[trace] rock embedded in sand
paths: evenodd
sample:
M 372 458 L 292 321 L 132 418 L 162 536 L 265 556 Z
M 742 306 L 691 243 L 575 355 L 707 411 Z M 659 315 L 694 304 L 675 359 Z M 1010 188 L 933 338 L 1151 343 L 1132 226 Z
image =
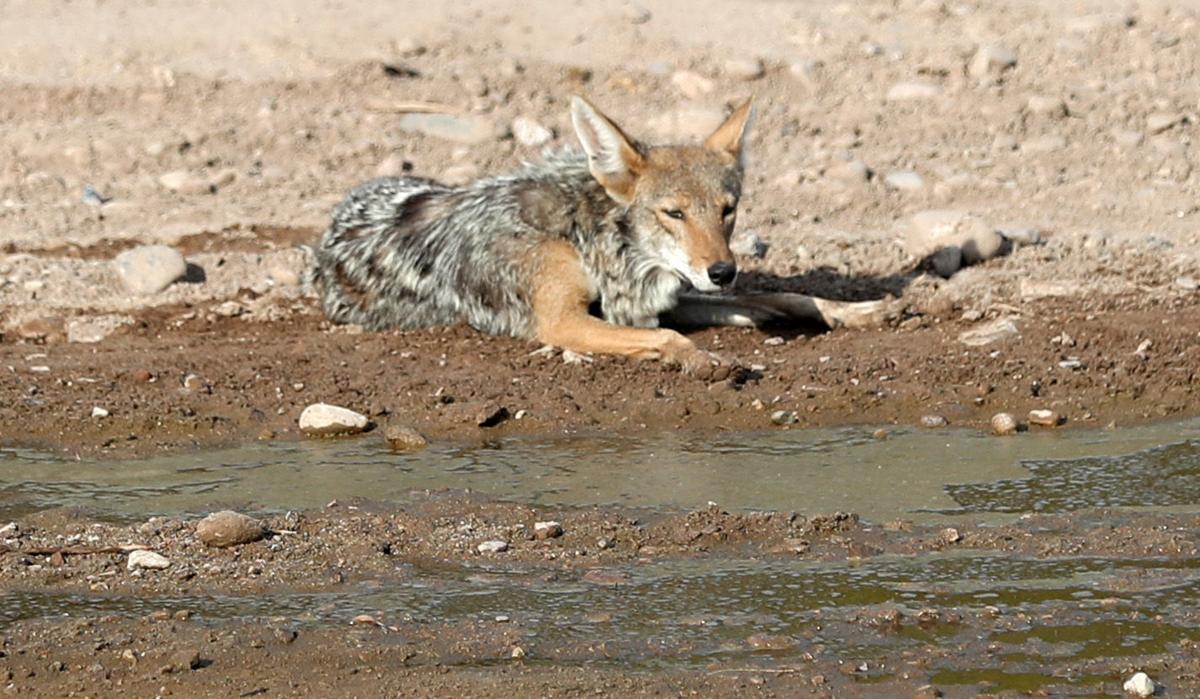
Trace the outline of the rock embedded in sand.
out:
M 798 422 L 798 416 L 795 411 L 785 410 L 776 410 L 771 415 L 771 422 L 777 425 L 790 425 Z
M 977 79 L 992 78 L 998 77 L 1006 70 L 1015 66 L 1017 62 L 1017 56 L 1015 52 L 1007 47 L 1000 45 L 982 45 L 976 51 L 968 66 L 968 73 Z
M 302 432 L 310 436 L 327 436 L 359 433 L 365 430 L 368 424 L 368 420 L 366 416 L 342 407 L 321 403 L 306 406 L 299 419 L 299 426 Z
M 1153 696 L 1157 690 L 1156 683 L 1144 672 L 1137 672 L 1124 683 L 1123 688 L 1126 693 L 1135 696 L 1143 698 Z
M 1018 431 L 1019 425 L 1015 417 L 1009 413 L 1002 412 L 995 415 L 991 418 L 991 427 L 994 434 L 1004 436 L 1015 434 Z
M 1013 337 L 1019 334 L 1019 330 L 1011 318 L 999 318 L 962 333 L 958 337 L 959 342 L 972 347 L 984 346 Z
M 187 263 L 181 254 L 168 246 L 160 245 L 149 245 L 134 248 L 120 253 L 114 260 L 114 266 L 126 288 L 133 293 L 144 295 L 158 293 L 186 275 L 187 271 Z
M 884 185 L 890 189 L 901 191 L 916 191 L 925 188 L 925 180 L 916 172 L 905 170 L 889 172 L 883 179 Z
M 494 139 L 497 135 L 496 125 L 484 117 L 472 114 L 428 113 L 410 113 L 401 117 L 397 123 L 398 127 L 404 131 L 416 133 L 443 140 L 470 145 L 479 144 Z
M 152 551 L 144 550 L 136 550 L 129 553 L 127 560 L 127 569 L 132 571 L 138 569 L 164 569 L 170 566 L 170 561 L 166 557 Z
M 409 426 L 400 424 L 388 424 L 383 431 L 384 439 L 393 450 L 412 450 L 424 448 L 428 445 L 428 440 L 415 429 Z
M 912 215 L 905 238 L 905 244 L 910 254 L 918 258 L 923 258 L 945 248 L 956 247 L 961 250 L 962 262 L 968 265 L 977 263 L 999 255 L 1004 249 L 1004 237 L 978 217 L 962 210 L 931 209 L 918 212 Z
M 1028 420 L 1031 425 L 1047 427 L 1054 427 L 1059 425 L 1061 421 L 1061 417 L 1056 411 L 1045 409 L 1034 409 L 1029 412 L 1028 416 Z
M 760 58 L 740 57 L 738 58 L 730 58 L 724 62 L 724 71 L 726 75 L 733 78 L 748 81 L 756 80 L 764 75 L 765 71 L 765 67 L 763 62 Z
M 514 139 L 523 146 L 536 147 L 543 145 L 553 139 L 553 133 L 550 129 L 533 119 L 519 115 L 512 121 L 511 128 Z
M 196 527 L 196 536 L 205 545 L 218 548 L 222 548 L 241 545 L 260 540 L 266 535 L 266 530 L 258 520 L 234 511 L 226 510 L 210 514 L 201 520 Z
M 555 538 L 562 536 L 564 530 L 560 522 L 553 521 L 534 522 L 534 533 L 536 538 L 540 540 Z
M 1068 116 L 1068 109 L 1066 104 L 1061 97 L 1048 95 L 1031 95 L 1026 102 L 1026 111 L 1031 114 L 1055 118 L 1061 118 Z
M 693 71 L 687 70 L 681 70 L 675 72 L 671 77 L 672 84 L 688 99 L 696 99 L 713 92 L 715 86 L 713 81 Z
M 1163 132 L 1171 128 L 1183 120 L 1183 116 L 1178 113 L 1174 113 L 1157 112 L 1149 115 L 1146 120 L 1146 126 L 1147 130 L 1152 136 Z
M 870 179 L 872 172 L 868 165 L 861 160 L 852 160 L 832 165 L 824 171 L 825 176 L 830 179 L 849 184 L 861 184 L 866 182 Z
M 491 540 L 480 543 L 477 547 L 477 551 L 482 554 L 495 553 L 501 553 L 507 551 L 509 547 L 507 542 L 500 540 Z
M 943 88 L 934 84 L 922 82 L 902 82 L 893 85 L 886 94 L 886 100 L 892 102 L 926 100 L 939 96 L 943 93 Z

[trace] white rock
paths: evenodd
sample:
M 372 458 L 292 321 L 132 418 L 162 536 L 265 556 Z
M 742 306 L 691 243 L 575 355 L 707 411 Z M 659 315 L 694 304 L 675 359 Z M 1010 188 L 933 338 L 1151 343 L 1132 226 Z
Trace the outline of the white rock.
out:
M 1123 148 L 1135 148 L 1141 146 L 1145 139 L 1145 135 L 1141 131 L 1137 131 L 1121 129 L 1114 129 L 1111 133 L 1114 141 L 1117 145 Z
M 480 543 L 477 547 L 478 553 L 501 553 L 508 550 L 508 543 L 501 540 L 490 540 Z
M 1006 239 L 1018 245 L 1032 246 L 1041 244 L 1043 242 L 1041 234 L 1037 229 L 1025 227 L 1013 226 L 1006 226 L 999 229 L 999 233 Z
M 522 116 L 518 116 L 512 121 L 511 128 L 515 140 L 522 145 L 529 147 L 535 147 L 543 145 L 553 138 L 553 134 L 551 130 L 533 119 Z
M 161 245 L 149 245 L 131 249 L 121 253 L 114 259 L 115 269 L 128 290 L 137 294 L 151 294 L 159 292 L 186 275 L 187 264 L 183 256 L 172 248 Z
M 1016 65 L 1017 61 L 1017 54 L 1007 47 L 999 45 L 983 45 L 978 48 L 968 67 L 969 74 L 976 78 L 990 78 L 998 76 L 1006 70 Z
M 891 189 L 903 191 L 914 191 L 922 189 L 925 185 L 924 179 L 918 174 L 914 172 L 905 170 L 889 172 L 884 178 L 884 185 Z
M 1020 334 L 1019 330 L 1013 321 L 1008 318 L 999 318 L 959 334 L 958 341 L 966 345 L 974 347 L 985 346 Z
M 715 86 L 713 81 L 693 71 L 685 70 L 675 71 L 671 78 L 672 83 L 686 98 L 695 99 L 713 92 Z
M 169 190 L 187 194 L 197 194 L 211 191 L 211 184 L 207 179 L 195 176 L 185 170 L 176 170 L 161 175 L 158 180 L 159 184 Z
M 1144 672 L 1138 672 L 1132 676 L 1124 683 L 1123 688 L 1125 692 L 1142 698 L 1153 696 L 1156 691 L 1156 686 L 1153 680 Z
M 307 406 L 299 418 L 299 427 L 305 434 L 313 436 L 324 436 L 340 434 L 352 434 L 362 432 L 367 427 L 368 421 L 367 417 L 351 410 L 337 406 L 322 403 L 318 403 Z
M 943 93 L 943 87 L 934 84 L 922 82 L 902 82 L 893 85 L 887 92 L 886 100 L 892 102 L 924 100 L 935 98 Z
M 93 406 L 91 413 L 92 418 L 101 418 L 108 417 L 110 413 L 105 408 L 98 406 Z
M 144 569 L 165 569 L 170 565 L 170 561 L 165 557 L 152 551 L 144 550 L 136 550 L 129 553 L 127 560 L 127 570 Z
M 1049 427 L 1056 427 L 1061 421 L 1061 417 L 1057 412 L 1047 409 L 1033 409 L 1028 414 L 1028 420 L 1031 425 L 1035 425 Z
M 1184 276 L 1183 277 L 1179 277 L 1174 280 L 1176 285 L 1180 288 L 1187 291 L 1194 291 L 1200 288 L 1200 282 L 1198 282 L 1196 278 Z

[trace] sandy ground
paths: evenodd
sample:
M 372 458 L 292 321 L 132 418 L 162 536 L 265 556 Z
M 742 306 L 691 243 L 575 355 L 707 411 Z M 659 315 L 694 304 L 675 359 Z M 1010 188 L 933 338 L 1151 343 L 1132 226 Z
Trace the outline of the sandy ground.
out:
M 261 439 L 294 439 L 302 407 L 323 400 L 417 428 L 431 438 L 484 439 L 497 434 L 660 429 L 777 429 L 771 415 L 787 410 L 788 428 L 849 423 L 916 423 L 927 414 L 983 429 L 997 411 L 1056 410 L 1067 424 L 1103 426 L 1198 413 L 1200 350 L 1200 176 L 1193 139 L 1200 116 L 1200 2 L 872 2 L 662 1 L 631 4 L 471 1 L 453 4 L 288 0 L 272 3 L 0 0 L 0 439 L 5 444 L 120 456 Z M 573 93 L 586 94 L 636 135 L 652 141 L 696 138 L 735 101 L 753 92 L 758 106 L 740 228 L 769 244 L 765 256 L 741 258 L 746 287 L 781 288 L 847 299 L 896 297 L 902 313 L 883 328 L 825 333 L 818 328 L 702 331 L 695 338 L 746 366 L 736 380 L 709 385 L 660 366 L 602 358 L 580 365 L 533 353 L 536 344 L 481 337 L 465 328 L 377 334 L 328 325 L 300 281 L 311 244 L 344 191 L 368 177 L 409 171 L 455 181 L 499 171 L 573 139 L 565 105 Z M 832 692 L 809 676 L 847 677 L 829 666 L 798 676 L 780 672 L 755 685 L 718 675 L 633 675 L 609 668 L 574 675 L 545 664 L 506 670 L 401 668 L 337 646 L 347 694 L 384 695 L 419 682 L 430 697 L 448 691 L 487 691 L 506 680 L 521 694 L 630 693 Z M 927 273 L 905 241 L 914 214 L 929 209 L 963 210 L 1024 244 L 945 279 Z M 169 244 L 188 258 L 189 278 L 153 295 L 131 295 L 111 262 L 118 253 L 148 243 Z M 413 102 L 434 102 L 479 126 L 483 135 L 446 139 L 406 130 L 403 113 Z M 65 644 L 72 663 L 84 664 L 90 643 L 64 623 L 23 624 L 5 637 L 29 649 Z M 133 621 L 114 621 L 117 633 L 177 651 L 208 631 L 183 628 L 180 642 Z M 550 129 L 548 143 L 528 146 L 512 135 L 519 116 Z M 231 687 L 194 672 L 176 693 L 226 695 Z M 13 686 L 57 696 L 65 689 L 39 670 Z M 289 650 L 288 666 L 322 651 L 324 631 Z M 1009 321 L 1015 331 L 987 344 L 968 344 L 973 332 Z M 42 590 L 74 589 L 75 577 L 19 582 Z M 112 695 L 128 685 L 84 683 L 67 691 Z M 320 694 L 326 685 L 299 674 L 289 692 Z M 928 678 L 894 676 L 896 691 L 910 692 Z M 217 659 L 234 673 L 253 671 L 233 654 Z M 767 550 L 785 535 L 763 533 L 749 542 Z M 916 173 L 920 187 L 897 187 L 896 173 Z M 981 54 L 1016 57 L 973 68 Z M 159 686 L 137 671 L 138 692 Z M 511 418 L 481 429 L 502 407 Z M 7 567 L 0 585 L 18 585 Z

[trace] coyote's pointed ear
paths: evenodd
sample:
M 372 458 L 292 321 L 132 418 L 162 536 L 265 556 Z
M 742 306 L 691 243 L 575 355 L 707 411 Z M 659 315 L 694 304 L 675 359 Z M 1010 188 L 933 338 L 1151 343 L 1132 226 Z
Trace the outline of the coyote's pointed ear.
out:
M 741 104 L 712 135 L 706 139 L 705 144 L 710 149 L 730 154 L 741 164 L 743 160 L 743 144 L 752 112 L 752 106 L 753 98 L 751 97 Z
M 571 104 L 571 116 L 576 133 L 588 157 L 589 167 L 593 176 L 616 202 L 627 205 L 632 201 L 638 175 L 643 166 L 643 158 L 635 142 L 631 139 L 613 122 L 580 97 L 573 97 Z

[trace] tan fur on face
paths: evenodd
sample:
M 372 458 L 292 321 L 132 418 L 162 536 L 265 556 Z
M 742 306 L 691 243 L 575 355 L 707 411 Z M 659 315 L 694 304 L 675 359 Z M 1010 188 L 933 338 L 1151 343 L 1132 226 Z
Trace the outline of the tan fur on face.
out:
M 704 270 L 716 263 L 734 261 L 728 245 L 735 217 L 725 218 L 723 214 L 726 205 L 735 205 L 740 195 L 741 171 L 733 155 L 698 146 L 656 148 L 649 150 L 646 159 L 647 166 L 638 181 L 637 198 L 647 206 L 653 207 L 659 223 L 676 237 L 692 265 L 698 270 Z M 670 208 L 678 209 L 686 215 L 683 220 L 672 219 L 663 212 Z

